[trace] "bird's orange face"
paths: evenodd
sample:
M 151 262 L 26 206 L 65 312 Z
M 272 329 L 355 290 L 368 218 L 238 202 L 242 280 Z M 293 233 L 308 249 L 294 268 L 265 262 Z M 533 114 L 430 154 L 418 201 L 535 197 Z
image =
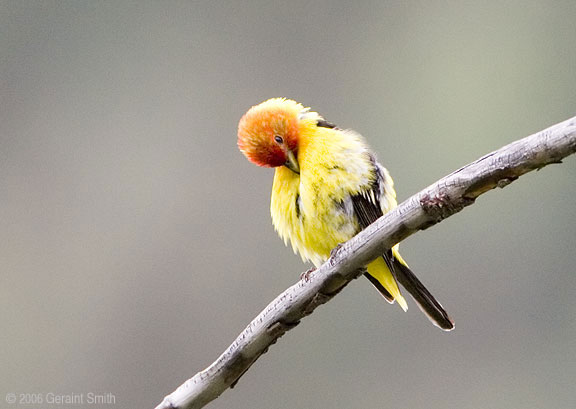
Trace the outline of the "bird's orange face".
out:
M 299 129 L 299 116 L 304 110 L 303 106 L 293 101 L 280 98 L 273 98 L 253 107 L 241 118 L 238 128 L 238 146 L 241 152 L 252 162 L 259 166 L 270 167 L 286 166 L 298 173 L 297 157 Z

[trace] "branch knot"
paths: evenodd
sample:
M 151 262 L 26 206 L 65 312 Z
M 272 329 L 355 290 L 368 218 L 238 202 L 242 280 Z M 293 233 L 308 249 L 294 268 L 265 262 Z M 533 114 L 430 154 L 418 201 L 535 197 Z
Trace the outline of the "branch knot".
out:
M 465 207 L 473 203 L 475 199 L 463 196 L 462 197 L 452 198 L 444 191 L 440 191 L 432 196 L 430 194 L 426 193 L 422 195 L 419 202 L 422 209 L 428 217 L 430 221 L 429 223 L 425 225 L 423 229 L 427 228 L 460 211 Z

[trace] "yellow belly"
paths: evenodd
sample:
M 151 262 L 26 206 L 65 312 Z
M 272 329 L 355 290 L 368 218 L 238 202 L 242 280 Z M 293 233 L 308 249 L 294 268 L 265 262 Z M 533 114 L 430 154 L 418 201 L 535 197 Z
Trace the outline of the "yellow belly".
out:
M 311 261 L 317 266 L 323 263 L 330 255 L 331 249 L 353 237 L 359 229 L 357 222 L 338 204 L 339 198 L 332 195 L 330 189 L 323 189 L 315 183 L 301 183 L 300 176 L 282 166 L 276 170 L 271 201 L 271 213 L 274 226 L 285 242 L 290 242 L 295 252 L 300 254 L 305 261 Z

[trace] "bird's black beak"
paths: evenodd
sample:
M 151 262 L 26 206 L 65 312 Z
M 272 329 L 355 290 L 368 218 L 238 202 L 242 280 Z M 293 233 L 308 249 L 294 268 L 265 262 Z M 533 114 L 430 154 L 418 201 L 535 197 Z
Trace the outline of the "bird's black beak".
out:
M 286 167 L 296 173 L 296 174 L 300 174 L 300 170 L 298 162 L 295 155 L 294 154 L 291 150 L 287 150 L 286 154 L 287 158 L 287 160 L 285 164 Z

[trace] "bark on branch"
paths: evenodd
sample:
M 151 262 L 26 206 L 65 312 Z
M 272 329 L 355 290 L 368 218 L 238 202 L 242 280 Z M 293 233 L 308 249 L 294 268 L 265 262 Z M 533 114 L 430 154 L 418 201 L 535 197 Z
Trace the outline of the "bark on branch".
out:
M 560 163 L 563 158 L 576 152 L 576 116 L 549 128 L 503 147 L 457 170 L 409 198 L 356 236 L 335 250 L 329 260 L 309 276 L 309 281 L 301 280 L 282 293 L 263 310 L 242 332 L 221 356 L 207 368 L 193 376 L 162 401 L 155 409 L 177 408 L 182 409 L 200 408 L 216 398 L 229 387 L 233 387 L 239 379 L 261 355 L 287 331 L 295 327 L 301 319 L 313 312 L 316 307 L 327 302 L 352 280 L 360 275 L 364 266 L 397 243 L 420 230 L 426 229 L 472 204 L 478 196 L 497 187 L 503 188 L 524 174 L 552 163 Z

